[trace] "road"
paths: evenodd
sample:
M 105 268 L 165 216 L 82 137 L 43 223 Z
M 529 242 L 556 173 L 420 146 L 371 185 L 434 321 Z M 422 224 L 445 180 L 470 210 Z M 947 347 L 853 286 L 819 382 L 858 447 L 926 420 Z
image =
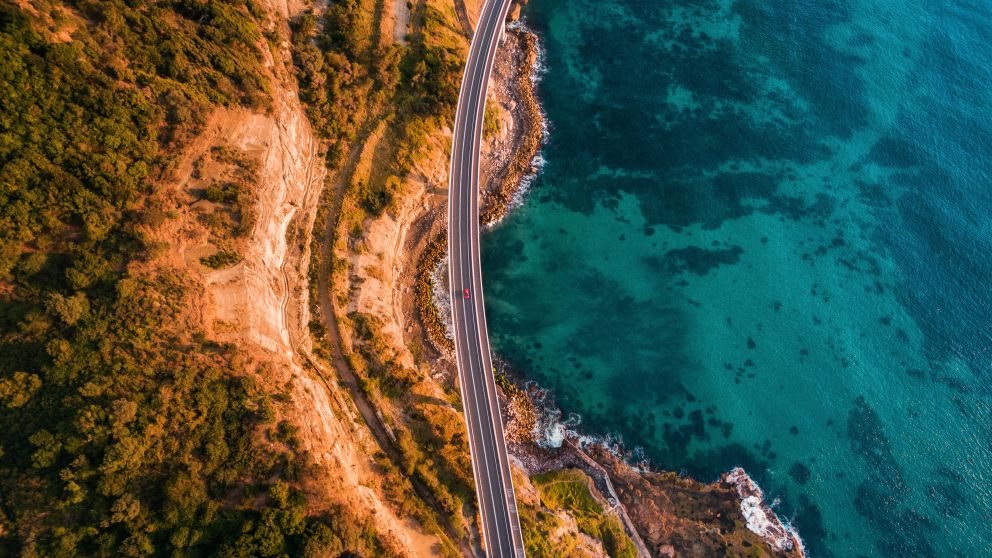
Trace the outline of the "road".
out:
M 449 245 L 449 281 L 459 382 L 467 427 L 484 543 L 488 558 L 524 558 L 525 554 L 506 448 L 502 418 L 495 386 L 484 307 L 479 242 L 479 160 L 487 89 L 497 49 L 503 33 L 510 0 L 486 0 L 472 39 L 458 102 L 453 138 L 449 183 L 448 239 Z

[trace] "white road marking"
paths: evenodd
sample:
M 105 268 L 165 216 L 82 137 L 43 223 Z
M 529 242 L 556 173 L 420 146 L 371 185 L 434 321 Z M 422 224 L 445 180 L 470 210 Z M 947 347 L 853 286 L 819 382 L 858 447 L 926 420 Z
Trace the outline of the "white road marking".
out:
M 449 239 L 453 265 L 457 259 L 460 288 L 456 288 L 454 270 L 449 265 L 449 287 L 454 298 L 461 289 L 470 288 L 470 298 L 452 306 L 453 319 L 456 324 L 459 309 L 463 314 L 460 328 L 465 335 L 460 343 L 456 336 L 456 358 L 461 378 L 460 384 L 467 422 L 470 428 L 469 443 L 473 456 L 472 463 L 487 549 L 491 556 L 505 556 L 504 538 L 508 535 L 512 556 L 523 557 L 523 551 L 512 481 L 503 438 L 503 425 L 494 383 L 488 343 L 484 333 L 485 316 L 480 266 L 475 264 L 479 234 L 478 206 L 481 127 L 491 71 L 509 4 L 508 0 L 488 0 L 470 46 L 469 61 L 474 64 L 463 73 L 459 101 L 456 108 L 456 124 L 451 156 L 449 183 Z M 476 111 L 474 120 L 467 121 L 472 127 L 471 143 L 466 142 L 465 123 L 460 121 L 468 107 L 474 104 Z M 463 207 L 468 194 L 470 222 L 468 240 L 461 234 L 465 225 Z M 490 445 L 496 456 L 496 473 L 495 478 L 490 467 Z M 476 371 L 483 373 L 481 380 L 484 392 L 480 397 Z M 496 499 L 500 495 L 505 514 L 498 513 Z M 483 43 L 487 46 L 485 61 L 479 62 Z M 472 389 L 472 407 L 467 395 L 469 381 Z M 475 330 L 476 336 L 471 335 L 469 318 Z M 458 258 L 467 251 L 467 262 Z M 489 420 L 489 428 L 484 428 L 486 415 Z M 485 471 L 485 487 L 480 474 Z M 487 519 L 486 507 L 493 511 Z M 478 346 L 468 341 L 474 337 Z M 482 448 L 474 447 L 477 440 Z M 470 163 L 465 165 L 466 153 Z M 483 416 L 482 402 L 486 405 Z

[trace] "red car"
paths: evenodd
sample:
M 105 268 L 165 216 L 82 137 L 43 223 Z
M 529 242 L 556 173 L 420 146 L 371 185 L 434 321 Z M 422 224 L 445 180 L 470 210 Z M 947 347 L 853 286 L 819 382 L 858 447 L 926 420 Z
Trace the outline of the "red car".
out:
M 465 288 L 463 291 L 463 297 L 466 301 L 467 300 L 470 298 L 470 292 L 468 288 Z

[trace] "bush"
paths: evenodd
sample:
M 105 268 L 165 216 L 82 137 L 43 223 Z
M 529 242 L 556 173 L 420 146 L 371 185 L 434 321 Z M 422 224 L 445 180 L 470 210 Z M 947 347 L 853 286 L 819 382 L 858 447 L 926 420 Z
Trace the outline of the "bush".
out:
M 170 556 L 300 554 L 310 523 L 296 485 L 294 460 L 279 450 L 253 443 L 263 417 L 275 418 L 271 411 L 256 412 L 264 393 L 243 379 L 261 371 L 234 347 L 210 341 L 190 317 L 195 305 L 193 285 L 184 276 L 164 270 L 148 275 L 140 264 L 156 248 L 142 241 L 141 229 L 162 225 L 169 216 L 149 200 L 176 154 L 202 125 L 205 114 L 222 104 L 264 108 L 269 102 L 257 44 L 259 8 L 253 0 L 184 0 L 145 2 L 126 0 L 73 0 L 69 3 L 81 16 L 72 42 L 56 44 L 38 31 L 46 26 L 10 3 L 0 4 L 0 240 L 0 450 L 0 556 Z M 373 555 L 377 550 L 343 537 L 345 548 Z M 208 263 L 227 266 L 235 256 L 224 252 Z M 335 520 L 347 526 L 357 521 L 342 514 Z M 350 529 L 326 522 L 326 527 L 344 533 Z M 224 187 L 220 194 L 227 203 L 232 194 Z
M 589 487 L 589 479 L 580 470 L 570 469 L 559 471 L 553 471 L 537 475 L 531 479 L 540 492 L 541 500 L 544 505 L 553 510 L 566 510 L 576 521 L 580 531 L 601 541 L 608 555 L 612 558 L 633 558 L 637 556 L 636 549 L 617 517 L 606 512 L 592 494 Z
M 203 265 L 212 269 L 221 269 L 235 265 L 243 259 L 238 253 L 222 250 L 207 257 L 203 257 L 199 260 Z

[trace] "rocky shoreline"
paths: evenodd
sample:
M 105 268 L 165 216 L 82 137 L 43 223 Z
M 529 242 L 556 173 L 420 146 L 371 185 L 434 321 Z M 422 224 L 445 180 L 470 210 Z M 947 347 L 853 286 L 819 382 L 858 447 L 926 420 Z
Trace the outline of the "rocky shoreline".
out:
M 435 272 L 447 255 L 446 236 L 448 231 L 444 227 L 428 243 L 421 260 L 418 265 L 415 297 L 417 310 L 428 342 L 438 351 L 445 354 L 453 354 L 454 348 L 453 342 L 447 333 L 447 327 L 440 314 L 439 305 L 436 294 L 440 290 L 436 288 Z
M 768 504 L 761 489 L 742 468 L 738 467 L 723 475 L 721 482 L 733 486 L 741 502 L 741 511 L 747 521 L 748 528 L 759 535 L 771 544 L 774 549 L 780 551 L 789 551 L 796 550 L 804 555 L 804 547 L 798 533 L 793 527 L 784 525 Z
M 580 469 L 621 520 L 641 555 L 663 557 L 702 555 L 742 555 L 798 558 L 806 556 L 801 540 L 794 529 L 783 524 L 770 507 L 756 483 L 739 467 L 709 485 L 671 472 L 658 472 L 630 465 L 631 455 L 608 440 L 585 438 L 559 422 L 560 413 L 547 400 L 547 392 L 501 373 L 497 379 L 500 388 L 511 456 L 530 475 L 556 470 Z M 541 53 L 538 37 L 517 20 L 509 27 L 503 55 L 497 60 L 491 92 L 503 109 L 502 134 L 486 141 L 483 150 L 483 204 L 481 220 L 484 225 L 497 224 L 518 201 L 521 190 L 539 170 L 540 150 L 546 139 L 546 121 L 535 92 L 539 77 Z M 436 288 L 437 272 L 446 257 L 446 229 L 440 226 L 428 243 L 418 266 L 415 302 L 427 341 L 443 355 L 451 355 L 454 348 L 438 309 L 446 307 L 446 301 L 436 299 L 448 289 Z M 549 443 L 548 431 L 554 431 L 556 439 Z
M 648 556 L 670 558 L 678 556 L 756 556 L 806 558 L 805 548 L 796 530 L 782 522 L 774 512 L 756 483 L 740 468 L 735 468 L 714 482 L 704 483 L 674 472 L 653 470 L 645 463 L 634 464 L 635 455 L 613 440 L 582 435 L 560 420 L 561 415 L 547 391 L 530 382 L 525 383 L 501 373 L 498 381 L 503 397 L 504 419 L 511 454 L 530 475 L 564 469 L 578 469 L 583 471 L 622 521 L 635 544 Z
M 540 150 L 547 137 L 546 120 L 536 94 L 536 87 L 543 69 L 543 57 L 538 37 L 518 19 L 509 26 L 503 48 L 510 54 L 497 59 L 491 92 L 512 120 L 512 126 L 507 139 L 493 141 L 488 156 L 490 162 L 485 182 L 484 202 L 480 217 L 482 224 L 489 226 L 499 222 L 519 198 L 519 194 L 528 182 L 539 170 Z
M 486 227 L 499 222 L 518 199 L 522 188 L 537 173 L 540 150 L 546 138 L 545 119 L 536 95 L 536 86 L 541 70 L 541 51 L 538 37 L 517 20 L 508 28 L 505 41 L 496 60 L 490 93 L 490 103 L 495 103 L 501 112 L 500 133 L 484 141 L 482 179 L 484 187 L 480 221 Z M 429 343 L 442 354 L 451 354 L 454 349 L 451 339 L 446 330 L 445 321 L 439 314 L 439 307 L 446 307 L 446 301 L 437 300 L 437 294 L 447 292 L 446 285 L 436 286 L 435 272 L 446 256 L 446 227 L 442 226 L 429 241 L 417 268 L 416 306 Z

